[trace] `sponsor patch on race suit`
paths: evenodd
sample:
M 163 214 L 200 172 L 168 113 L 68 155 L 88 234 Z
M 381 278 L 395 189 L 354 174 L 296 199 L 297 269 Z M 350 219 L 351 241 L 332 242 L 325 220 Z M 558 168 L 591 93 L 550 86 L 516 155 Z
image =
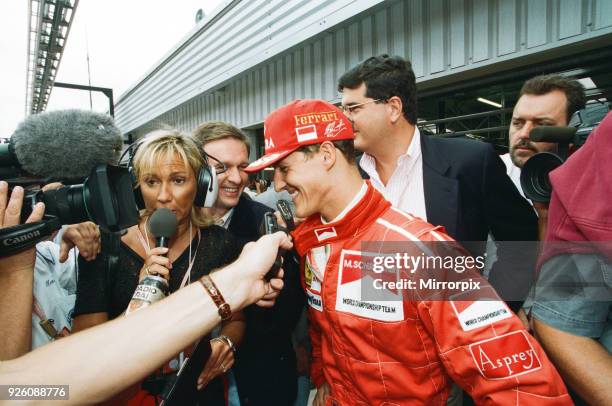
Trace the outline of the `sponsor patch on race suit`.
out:
M 509 309 L 505 303 L 499 299 L 493 288 L 489 286 L 455 295 L 450 298 L 452 306 L 463 331 L 470 331 L 482 327 L 491 325 L 493 323 L 512 317 L 513 313 Z
M 364 257 L 373 257 L 378 254 L 362 253 L 362 251 L 348 250 L 342 250 L 340 257 L 337 293 L 336 294 L 336 310 L 356 315 L 362 317 L 374 320 L 391 322 L 404 320 L 404 314 L 403 301 L 401 292 L 387 290 L 389 300 L 372 301 L 362 299 L 362 289 L 373 289 L 374 283 L 375 273 L 364 266 Z M 366 261 L 367 264 L 371 264 L 371 261 Z
M 311 307 L 319 311 L 323 311 L 321 293 L 322 286 L 321 282 L 323 279 L 330 252 L 330 246 L 328 243 L 327 245 L 313 248 L 306 254 L 304 271 L 305 281 L 307 287 L 306 291 L 307 295 L 308 303 Z
M 483 377 L 490 380 L 496 380 L 512 378 L 539 370 L 541 367 L 540 359 L 528 339 L 526 331 L 516 331 L 501 336 L 488 339 L 472 344 L 469 347 L 473 360 Z

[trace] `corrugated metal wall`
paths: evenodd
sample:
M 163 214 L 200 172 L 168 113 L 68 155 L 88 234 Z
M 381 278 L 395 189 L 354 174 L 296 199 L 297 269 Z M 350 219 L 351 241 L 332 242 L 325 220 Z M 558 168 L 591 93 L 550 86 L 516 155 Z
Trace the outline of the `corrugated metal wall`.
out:
M 322 98 L 335 101 L 338 97 L 335 87 L 336 79 L 350 67 L 369 56 L 384 53 L 403 55 L 411 59 L 419 83 L 434 84 L 442 79 L 461 80 L 461 73 L 483 67 L 498 70 L 507 69 L 520 58 L 522 64 L 535 54 L 584 42 L 581 51 L 588 49 L 590 40 L 597 38 L 612 45 L 612 0 L 441 0 L 365 1 L 249 1 L 233 2 L 227 13 L 213 23 L 204 35 L 195 37 L 155 72 L 120 99 L 116 108 L 116 119 L 121 129 L 139 136 L 162 123 L 188 131 L 203 121 L 217 119 L 228 121 L 240 127 L 248 127 L 260 123 L 271 110 L 295 98 Z

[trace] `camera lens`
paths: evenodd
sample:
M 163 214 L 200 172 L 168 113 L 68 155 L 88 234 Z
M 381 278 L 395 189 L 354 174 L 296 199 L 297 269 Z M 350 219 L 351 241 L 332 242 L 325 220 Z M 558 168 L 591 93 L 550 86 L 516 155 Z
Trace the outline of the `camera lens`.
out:
M 535 202 L 549 202 L 552 191 L 552 186 L 549 177 L 550 172 L 560 166 L 564 162 L 561 158 L 553 153 L 543 152 L 532 156 L 525 164 L 522 169 L 521 176 L 521 185 L 526 197 Z
M 85 202 L 85 191 L 83 185 L 64 186 L 57 189 L 44 192 L 42 200 L 45 204 L 45 213 L 57 216 L 62 224 L 73 224 L 82 222 L 88 220 L 89 218 Z

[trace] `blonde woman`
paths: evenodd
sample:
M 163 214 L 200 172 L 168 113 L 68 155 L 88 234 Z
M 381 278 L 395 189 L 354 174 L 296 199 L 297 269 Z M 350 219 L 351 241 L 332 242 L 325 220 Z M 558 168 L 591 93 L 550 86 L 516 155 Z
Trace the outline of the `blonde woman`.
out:
M 119 316 L 126 310 L 138 283 L 147 273 L 160 275 L 168 281 L 171 293 L 215 269 L 233 261 L 239 254 L 238 247 L 229 233 L 221 227 L 214 226 L 194 204 L 197 190 L 197 175 L 205 163 L 195 143 L 190 137 L 172 130 L 160 130 L 149 134 L 138 145 L 132 163 L 145 206 L 139 224 L 130 228 L 121 239 L 118 263 L 107 276 L 108 255 L 103 247 L 102 253 L 92 262 L 79 261 L 79 275 L 73 325 L 75 331 L 83 330 Z M 224 405 L 223 382 L 218 377 L 227 371 L 234 362 L 233 346 L 238 345 L 244 333 L 245 325 L 241 314 L 237 314 L 222 326 L 219 339 L 211 340 L 212 353 L 203 369 L 198 385 L 200 389 L 206 387 L 194 401 L 210 405 Z M 170 239 L 168 248 L 155 247 L 155 240 L 147 228 L 149 216 L 158 208 L 168 208 L 177 216 L 178 230 L 175 236 Z M 133 404 L 155 404 L 155 398 L 146 394 L 157 394 L 156 388 L 163 386 L 158 376 L 142 383 L 145 389 L 128 403 Z M 169 373 L 178 365 L 177 359 L 164 366 L 164 372 Z

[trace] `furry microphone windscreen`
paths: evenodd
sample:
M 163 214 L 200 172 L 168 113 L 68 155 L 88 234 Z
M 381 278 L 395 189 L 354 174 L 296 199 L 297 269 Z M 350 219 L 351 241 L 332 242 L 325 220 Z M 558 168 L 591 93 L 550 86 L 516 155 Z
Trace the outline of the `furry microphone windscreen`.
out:
M 111 117 L 104 114 L 81 110 L 62 110 L 42 113 L 30 116 L 20 124 L 12 136 L 10 141 L 13 146 L 19 165 L 33 176 L 55 180 L 78 179 L 87 177 L 95 166 L 99 164 L 110 164 L 117 165 L 122 147 L 122 136 Z

